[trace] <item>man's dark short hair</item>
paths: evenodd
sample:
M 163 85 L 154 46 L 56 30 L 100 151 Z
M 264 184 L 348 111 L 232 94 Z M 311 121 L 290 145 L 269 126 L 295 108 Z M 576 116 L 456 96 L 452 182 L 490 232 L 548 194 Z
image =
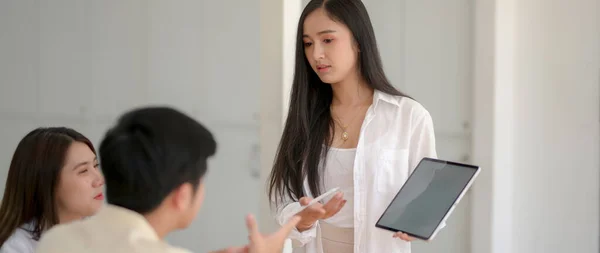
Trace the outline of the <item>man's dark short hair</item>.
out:
M 197 189 L 201 179 L 205 175 L 207 168 L 207 159 L 216 153 L 216 143 L 210 131 L 190 117 L 174 109 L 166 107 L 147 107 L 133 110 L 121 116 L 116 125 L 107 132 L 100 145 L 99 151 L 101 168 L 105 177 L 107 199 L 108 203 L 126 208 L 142 214 L 150 212 L 157 208 L 172 191 L 183 184 L 190 183 Z

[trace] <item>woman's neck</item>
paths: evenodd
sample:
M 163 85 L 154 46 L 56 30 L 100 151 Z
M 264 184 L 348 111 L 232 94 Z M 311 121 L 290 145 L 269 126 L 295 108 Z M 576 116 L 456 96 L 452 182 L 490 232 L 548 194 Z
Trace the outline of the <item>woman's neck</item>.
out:
M 371 105 L 374 91 L 364 80 L 357 75 L 353 75 L 353 76 L 346 79 L 339 83 L 331 84 L 333 91 L 333 95 L 332 106 L 341 106 L 345 107 L 347 106 L 351 107 L 367 105 Z

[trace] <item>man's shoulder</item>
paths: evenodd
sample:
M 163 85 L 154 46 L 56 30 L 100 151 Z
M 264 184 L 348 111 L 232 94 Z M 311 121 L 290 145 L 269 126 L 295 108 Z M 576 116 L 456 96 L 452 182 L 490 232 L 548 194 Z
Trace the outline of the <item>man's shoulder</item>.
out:
M 129 234 L 115 235 L 109 231 L 106 231 L 106 227 L 100 226 L 92 220 L 75 222 L 64 225 L 57 225 L 45 233 L 39 243 L 37 253 L 68 253 L 72 252 L 107 253 L 193 253 L 185 249 L 173 246 L 162 240 L 155 240 L 151 238 L 144 238 L 135 233 Z M 111 241 L 113 243 L 106 244 L 107 241 Z M 117 234 L 121 234 L 122 231 L 117 231 Z
M 72 249 L 77 248 L 78 243 L 80 245 L 84 238 L 83 237 L 82 228 L 80 222 L 73 222 L 68 224 L 62 224 L 56 225 L 44 233 L 42 234 L 41 238 L 37 247 L 36 253 L 65 252 L 69 252 L 69 250 L 64 249 L 67 247 Z

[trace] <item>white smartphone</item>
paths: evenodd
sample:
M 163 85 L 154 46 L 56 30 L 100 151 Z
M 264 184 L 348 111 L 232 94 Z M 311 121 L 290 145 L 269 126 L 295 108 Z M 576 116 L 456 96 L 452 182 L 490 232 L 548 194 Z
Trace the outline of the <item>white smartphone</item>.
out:
M 301 206 L 294 214 L 295 215 L 299 213 L 308 207 L 330 196 L 332 196 L 339 192 L 340 188 L 338 187 L 336 187 L 322 194 L 316 198 L 312 200 L 309 204 L 305 206 Z

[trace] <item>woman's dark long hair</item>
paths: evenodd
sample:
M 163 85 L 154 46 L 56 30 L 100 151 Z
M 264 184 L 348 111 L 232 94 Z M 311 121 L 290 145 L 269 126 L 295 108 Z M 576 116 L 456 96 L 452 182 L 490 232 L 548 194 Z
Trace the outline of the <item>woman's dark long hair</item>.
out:
M 332 143 L 331 130 L 334 123 L 331 116 L 330 110 L 333 94 L 330 84 L 323 83 L 311 67 L 305 56 L 303 41 L 303 28 L 306 17 L 315 10 L 323 8 L 331 19 L 346 25 L 349 29 L 359 49 L 358 60 L 358 68 L 362 77 L 371 88 L 391 95 L 406 96 L 392 86 L 384 73 L 372 25 L 366 9 L 361 0 L 314 0 L 309 2 L 302 13 L 298 24 L 295 60 L 295 70 L 290 100 L 290 105 L 287 118 L 270 177 L 268 194 L 271 201 L 277 203 L 287 196 L 291 200 L 296 201 L 307 194 L 303 187 L 304 179 L 307 179 L 310 191 L 313 196 L 321 195 L 320 161 L 327 153 L 330 145 L 323 145 Z
M 39 239 L 42 233 L 55 225 L 59 223 L 55 195 L 68 150 L 72 143 L 79 142 L 86 144 L 95 154 L 96 152 L 90 140 L 73 129 L 59 127 L 39 128 L 32 131 L 23 138 L 18 145 L 13 156 L 9 169 L 4 193 L 0 207 L 0 248 L 9 237 L 22 225 L 33 222 L 32 234 L 34 239 Z

